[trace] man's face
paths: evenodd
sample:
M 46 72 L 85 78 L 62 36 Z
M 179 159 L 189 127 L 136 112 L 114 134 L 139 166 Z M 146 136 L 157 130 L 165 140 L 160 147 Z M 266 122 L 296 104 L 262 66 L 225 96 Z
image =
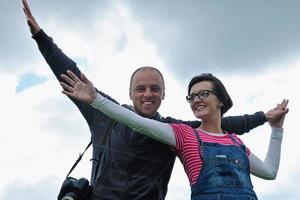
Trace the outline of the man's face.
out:
M 137 71 L 135 75 L 133 76 L 131 85 L 130 94 L 130 99 L 132 100 L 135 110 L 139 115 L 150 118 L 154 116 L 161 104 L 162 99 L 164 99 L 164 86 L 162 78 L 158 72 L 152 69 L 143 69 L 138 71 Z

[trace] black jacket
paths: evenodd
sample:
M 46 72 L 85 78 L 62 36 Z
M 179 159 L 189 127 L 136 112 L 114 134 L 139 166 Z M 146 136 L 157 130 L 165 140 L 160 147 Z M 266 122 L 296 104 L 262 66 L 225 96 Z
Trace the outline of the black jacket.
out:
M 91 183 L 93 187 L 92 199 L 103 200 L 163 200 L 167 192 L 167 187 L 175 160 L 175 153 L 168 146 L 158 142 L 144 135 L 140 134 L 125 126 L 119 123 L 115 124 L 105 146 L 105 153 L 102 157 L 102 162 L 99 164 L 99 153 L 101 149 L 99 142 L 103 139 L 103 135 L 111 119 L 99 111 L 84 103 L 71 99 L 79 109 L 88 124 L 91 133 L 93 149 L 93 161 L 91 179 Z M 79 75 L 80 71 L 75 62 L 66 56 L 42 29 L 38 34 L 33 37 L 36 41 L 41 52 L 56 77 L 60 80 L 60 75 L 69 69 Z M 222 126 L 225 130 L 239 134 L 242 134 L 266 122 L 263 112 L 259 112 L 250 115 L 222 118 Z M 157 113 L 153 119 L 168 123 L 182 123 L 183 121 L 177 120 L 170 117 L 164 118 Z M 193 122 L 185 122 L 195 127 L 199 127 L 199 122 L 195 121 Z M 100 91 L 98 92 L 117 103 L 114 99 Z

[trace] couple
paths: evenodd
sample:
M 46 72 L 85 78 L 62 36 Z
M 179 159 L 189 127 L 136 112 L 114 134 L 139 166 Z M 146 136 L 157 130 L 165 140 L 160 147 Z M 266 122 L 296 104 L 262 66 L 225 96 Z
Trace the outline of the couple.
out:
M 82 73 L 79 79 L 71 70 L 67 70 L 66 74 L 61 75 L 62 80 L 63 93 L 67 95 L 90 105 L 102 112 L 108 116 L 141 133 L 169 146 L 169 148 L 174 150 L 181 161 L 189 180 L 191 188 L 191 200 L 216 200 L 221 199 L 232 200 L 236 199 L 243 200 L 255 200 L 257 197 L 253 189 L 250 177 L 250 173 L 258 177 L 265 179 L 275 179 L 277 174 L 280 158 L 281 143 L 283 135 L 283 130 L 282 128 L 285 116 L 288 111 L 287 105 L 289 100 L 284 100 L 274 109 L 283 111 L 282 116 L 275 121 L 270 122 L 271 130 L 271 134 L 269 148 L 265 159 L 262 161 L 244 145 L 240 138 L 234 133 L 227 132 L 221 128 L 221 118 L 233 105 L 232 101 L 223 84 L 218 78 L 211 74 L 201 74 L 192 78 L 188 85 L 188 94 L 186 98 L 190 105 L 192 111 L 197 119 L 201 120 L 201 125 L 195 129 L 187 124 L 164 123 L 151 119 L 142 117 L 135 113 L 111 101 L 98 93 L 91 82 Z
M 102 148 L 98 141 L 103 141 L 104 134 L 113 120 L 102 112 L 87 104 L 73 98 L 70 98 L 78 108 L 87 122 L 91 132 L 93 149 L 91 184 L 93 186 L 92 199 L 98 200 L 105 199 L 156 200 L 160 200 L 165 198 L 167 191 L 167 187 L 175 160 L 175 151 L 169 148 L 170 146 L 158 142 L 147 136 L 138 133 L 120 123 L 115 123 L 108 137 L 104 155 L 101 153 Z M 165 118 L 160 116 L 157 111 L 164 97 L 164 80 L 162 75 L 157 69 L 150 67 L 143 67 L 136 70 L 132 75 L 130 83 L 130 98 L 133 103 L 133 107 L 127 106 L 127 107 L 142 116 L 166 123 L 186 123 L 195 128 L 201 126 L 199 121 L 186 122 L 174 119 L 170 117 Z M 61 81 L 60 75 L 64 73 L 68 70 L 72 70 L 79 77 L 81 73 L 75 62 L 65 55 L 57 46 L 53 41 L 39 26 L 32 14 L 26 0 L 22 0 L 27 21 L 34 40 L 36 41 L 40 51 L 52 70 L 56 77 Z M 286 113 L 286 110 L 274 109 L 265 113 L 259 112 L 252 115 L 248 115 L 222 118 L 222 128 L 229 132 L 234 132 L 237 134 L 242 134 L 268 121 L 275 123 Z M 97 91 L 114 102 L 117 102 L 100 91 Z

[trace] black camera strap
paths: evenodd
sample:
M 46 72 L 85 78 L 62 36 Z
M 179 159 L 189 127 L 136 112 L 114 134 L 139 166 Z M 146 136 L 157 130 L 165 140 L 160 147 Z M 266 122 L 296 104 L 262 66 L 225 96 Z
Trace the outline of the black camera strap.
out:
M 106 141 L 108 137 L 111 132 L 113 127 L 116 122 L 115 120 L 111 120 L 105 131 L 103 139 L 101 142 L 101 145 L 105 145 L 106 143 Z M 74 169 L 81 160 L 83 156 L 87 149 L 91 146 L 92 142 L 93 141 L 90 141 L 83 152 L 81 153 L 79 153 L 79 157 L 78 158 L 71 168 L 66 177 L 70 177 L 69 176 Z
M 68 177 L 80 161 L 82 158 L 82 157 L 86 151 L 90 146 L 92 143 L 92 141 L 90 141 L 83 152 L 84 153 L 79 153 L 79 156 L 75 163 L 74 163 L 72 167 L 68 173 L 66 177 Z

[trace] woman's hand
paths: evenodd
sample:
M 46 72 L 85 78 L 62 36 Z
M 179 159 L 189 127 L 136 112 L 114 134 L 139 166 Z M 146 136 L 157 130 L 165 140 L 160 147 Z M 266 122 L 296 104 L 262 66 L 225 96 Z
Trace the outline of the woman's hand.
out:
M 283 101 L 274 108 L 266 113 L 266 116 L 267 120 L 271 127 L 283 128 L 283 122 L 284 124 L 285 115 L 288 113 L 289 109 L 287 107 L 289 100 L 285 99 Z

